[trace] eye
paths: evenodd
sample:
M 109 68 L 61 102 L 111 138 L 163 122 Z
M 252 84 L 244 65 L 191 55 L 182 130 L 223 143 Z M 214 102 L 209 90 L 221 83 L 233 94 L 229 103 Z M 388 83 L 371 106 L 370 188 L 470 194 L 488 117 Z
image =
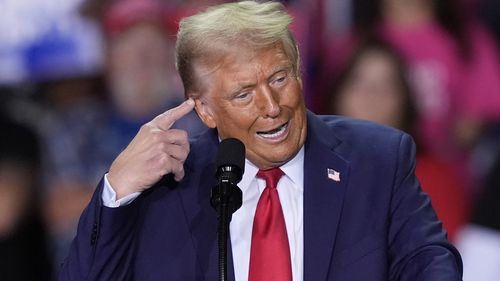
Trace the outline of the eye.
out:
M 249 96 L 249 92 L 243 92 L 238 94 L 233 98 L 238 99 L 244 99 L 248 97 Z
M 278 73 L 272 81 L 271 80 L 271 85 L 275 87 L 279 87 L 285 85 L 287 81 L 289 76 L 288 77 L 288 72 L 281 72 L 283 73 Z
M 275 80 L 277 81 L 274 82 L 280 83 L 284 81 L 286 81 L 284 80 L 288 77 L 284 76 L 282 77 L 281 77 Z
M 246 102 L 250 100 L 252 95 L 251 96 L 252 92 L 250 91 L 241 91 L 243 92 L 236 93 L 233 97 L 232 99 L 237 102 Z

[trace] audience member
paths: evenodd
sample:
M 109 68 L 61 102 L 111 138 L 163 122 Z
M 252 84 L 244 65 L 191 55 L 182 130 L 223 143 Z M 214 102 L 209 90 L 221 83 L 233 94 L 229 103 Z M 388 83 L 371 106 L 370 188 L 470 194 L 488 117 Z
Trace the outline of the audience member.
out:
M 40 164 L 40 155 L 38 138 L 34 131 L 28 127 L 17 123 L 2 115 L 0 119 L 0 130 L 3 134 L 0 138 L 0 281 L 16 281 L 21 280 L 26 281 L 35 280 L 39 281 L 50 280 L 51 270 L 47 241 L 47 235 L 44 223 L 41 217 L 39 201 L 40 176 L 39 172 Z
M 44 211 L 50 232 L 53 255 L 55 256 L 54 265 L 57 269 L 61 259 L 68 248 L 70 240 L 73 236 L 78 217 L 87 203 L 93 191 L 91 184 L 95 181 L 98 173 L 106 169 L 108 158 L 113 157 L 110 143 L 102 138 L 103 127 L 106 120 L 103 101 L 93 91 L 97 91 L 96 82 L 93 78 L 76 78 L 57 80 L 44 83 L 39 94 L 42 101 L 42 107 L 49 111 L 50 117 L 43 125 L 41 132 L 43 139 L 43 171 L 46 188 L 44 192 Z
M 354 1 L 355 38 L 360 38 L 365 34 L 376 33 L 381 35 L 402 54 L 410 67 L 410 81 L 415 90 L 416 103 L 419 114 L 417 129 L 423 147 L 445 159 L 467 166 L 467 152 L 480 135 L 482 124 L 500 117 L 500 73 L 499 56 L 493 41 L 483 28 L 475 23 L 462 20 L 457 1 L 409 0 L 380 0 L 378 1 Z M 340 63 L 355 39 L 337 40 L 342 43 L 332 43 L 332 54 L 334 62 Z M 466 180 L 468 167 L 457 167 L 463 174 Z
M 395 51 L 380 39 L 371 38 L 360 45 L 351 58 L 330 92 L 327 104 L 329 113 L 339 114 L 356 118 L 372 121 L 397 128 L 413 135 L 419 144 L 418 136 L 414 132 L 415 122 L 417 116 L 411 87 L 407 78 L 407 71 L 404 63 Z M 433 206 L 448 232 L 452 241 L 456 233 L 466 221 L 468 209 L 464 194 L 464 187 L 459 181 L 457 175 L 450 165 L 439 159 L 421 147 L 417 148 L 417 175 L 422 184 L 422 188 L 430 195 Z
M 177 104 L 183 99 L 182 85 L 175 71 L 174 50 L 175 26 L 166 24 L 165 7 L 160 1 L 150 0 L 111 1 L 102 15 L 101 21 L 106 41 L 106 56 L 105 85 L 100 89 L 78 79 L 71 79 L 51 84 L 47 91 L 48 97 L 54 97 L 53 103 L 56 114 L 56 121 L 46 133 L 46 148 L 48 152 L 46 171 L 49 187 L 47 199 L 47 211 L 56 249 L 56 263 L 60 262 L 67 251 L 71 240 L 74 236 L 78 219 L 102 173 L 106 171 L 114 158 L 125 148 L 144 122 Z M 205 128 L 194 112 L 177 122 L 176 126 L 185 129 L 192 137 Z

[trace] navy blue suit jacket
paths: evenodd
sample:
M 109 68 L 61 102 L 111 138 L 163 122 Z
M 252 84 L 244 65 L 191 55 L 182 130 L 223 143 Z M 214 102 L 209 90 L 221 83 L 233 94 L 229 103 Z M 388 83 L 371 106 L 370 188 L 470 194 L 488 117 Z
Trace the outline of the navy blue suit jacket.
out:
M 369 123 L 331 116 L 320 117 L 308 112 L 308 131 L 305 145 L 304 180 L 304 281 L 334 280 L 339 281 L 417 280 L 442 281 L 461 280 L 462 265 L 459 253 L 447 241 L 445 232 L 432 208 L 429 198 L 422 191 L 415 175 L 415 145 L 409 136 L 393 129 Z M 196 141 L 191 143 L 191 151 L 185 164 L 186 177 L 179 183 L 166 179 L 142 194 L 129 205 L 115 209 L 104 207 L 101 200 L 102 182 L 80 220 L 77 235 L 60 274 L 60 280 L 180 280 L 218 280 L 217 239 L 217 214 L 209 205 L 210 190 L 216 183 L 214 161 L 218 145 L 217 131 L 210 130 Z M 330 180 L 327 175 L 327 168 L 340 172 L 340 181 Z M 234 280 L 231 251 L 229 250 L 229 280 Z

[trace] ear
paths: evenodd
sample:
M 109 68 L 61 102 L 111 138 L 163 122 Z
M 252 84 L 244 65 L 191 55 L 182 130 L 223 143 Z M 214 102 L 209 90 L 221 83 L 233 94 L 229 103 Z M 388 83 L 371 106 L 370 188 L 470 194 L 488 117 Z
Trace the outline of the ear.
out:
M 209 105 L 203 101 L 200 97 L 196 97 L 195 99 L 194 97 L 195 105 L 195 109 L 203 123 L 210 128 L 216 128 L 216 121 L 215 121 L 213 112 Z

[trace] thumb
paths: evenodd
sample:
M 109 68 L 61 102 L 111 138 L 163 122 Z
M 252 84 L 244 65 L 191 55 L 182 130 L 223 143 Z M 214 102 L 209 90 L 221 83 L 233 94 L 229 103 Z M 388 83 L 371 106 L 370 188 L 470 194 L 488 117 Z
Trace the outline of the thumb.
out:
M 193 110 L 195 104 L 193 100 L 190 98 L 185 101 L 176 107 L 168 110 L 157 116 L 151 122 L 158 127 L 163 130 L 167 130 L 178 120 Z

